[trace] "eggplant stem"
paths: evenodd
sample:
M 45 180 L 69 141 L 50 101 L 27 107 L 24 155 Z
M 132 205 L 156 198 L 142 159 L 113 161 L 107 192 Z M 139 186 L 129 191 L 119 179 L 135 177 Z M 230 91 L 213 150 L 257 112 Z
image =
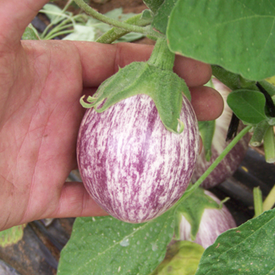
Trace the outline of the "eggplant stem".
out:
M 189 185 L 189 186 L 180 199 L 175 203 L 174 207 L 176 207 L 185 199 L 195 190 L 196 190 L 207 177 L 216 167 L 237 143 L 249 132 L 252 127 L 253 126 L 246 126 L 243 130 L 239 132 L 237 136 L 232 140 L 224 150 L 215 160 L 204 173 L 193 185 Z
M 254 147 L 260 146 L 261 145 L 264 138 L 266 132 L 269 127 L 270 126 L 266 120 L 263 121 L 256 125 L 253 131 L 253 135 L 250 141 L 250 145 Z
M 269 126 L 269 127 L 266 131 L 264 137 L 264 146 L 265 158 L 267 163 L 274 163 L 275 161 L 275 140 L 273 126 Z
M 269 114 L 271 117 L 275 117 L 275 106 L 271 97 L 269 94 L 259 82 L 257 82 L 256 85 L 260 91 L 262 93 L 263 93 L 266 99 L 266 104 Z
M 87 13 L 87 14 L 100 21 L 108 24 L 114 27 L 120 28 L 130 32 L 134 32 L 141 33 L 145 35 L 147 35 L 158 38 L 159 37 L 163 37 L 163 35 L 158 33 L 158 32 L 153 30 L 153 28 L 149 25 L 150 26 L 141 27 L 143 26 L 134 25 L 124 22 L 119 21 L 108 17 L 98 12 L 87 4 L 84 0 L 74 0 L 77 5 Z
M 128 33 L 129 33 L 129 31 L 115 27 L 114 27 L 108 31 L 98 38 L 98 39 L 95 41 L 99 43 L 110 44 Z M 145 26 L 149 25 L 152 21 L 152 18 L 146 18 L 148 19 L 143 18 L 143 12 L 141 13 L 136 15 L 124 21 L 126 23 L 139 26 Z
M 254 209 L 255 215 L 254 217 L 256 217 L 262 214 L 263 212 L 263 208 L 262 193 L 260 189 L 260 187 L 255 187 L 253 190 L 254 205 Z
M 272 209 L 275 203 L 275 184 L 265 199 L 263 203 L 263 211 L 266 211 Z

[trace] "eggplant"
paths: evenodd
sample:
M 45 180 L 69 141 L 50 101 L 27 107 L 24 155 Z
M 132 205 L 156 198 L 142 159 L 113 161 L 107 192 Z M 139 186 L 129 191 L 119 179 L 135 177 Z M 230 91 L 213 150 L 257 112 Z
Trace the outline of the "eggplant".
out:
M 191 240 L 191 226 L 183 214 L 179 226 L 179 236 L 180 240 L 193 241 L 198 244 L 199 244 L 206 249 L 209 246 L 213 244 L 218 236 L 222 233 L 228 230 L 237 226 L 235 221 L 231 214 L 224 204 L 221 209 L 209 208 L 205 208 L 203 213 L 201 219 L 198 231 L 195 240 Z M 221 203 L 220 201 L 214 194 L 207 190 L 204 190 L 205 195 L 210 197 L 219 204 Z
M 159 116 L 155 103 L 148 95 L 139 94 L 120 101 L 100 114 L 92 108 L 87 110 L 80 126 L 77 147 L 77 158 L 80 172 L 84 185 L 91 196 L 105 211 L 114 217 L 123 221 L 133 223 L 141 223 L 155 218 L 170 208 L 182 195 L 190 182 L 195 165 L 199 149 L 199 135 L 196 116 L 189 100 L 183 95 L 182 109 L 180 119 L 184 126 L 183 132 L 179 134 L 168 131 L 164 126 Z
M 197 162 L 192 178 L 193 183 L 197 181 L 200 177 L 215 160 L 223 151 L 226 148 L 230 141 L 226 141 L 227 134 L 230 123 L 232 116 L 232 111 L 226 102 L 227 97 L 231 90 L 217 79 L 213 78 L 212 80 L 214 85 L 214 88 L 220 93 L 224 100 L 224 109 L 222 114 L 215 122 L 215 127 L 213 139 L 211 148 L 212 154 L 209 161 L 206 160 L 204 149 L 198 157 Z M 249 146 L 249 141 L 250 137 L 248 133 L 242 138 L 202 183 L 201 187 L 208 189 L 213 187 L 223 182 L 227 178 L 232 175 L 236 171 L 244 157 Z M 245 126 L 241 123 L 240 123 L 238 131 L 239 131 Z

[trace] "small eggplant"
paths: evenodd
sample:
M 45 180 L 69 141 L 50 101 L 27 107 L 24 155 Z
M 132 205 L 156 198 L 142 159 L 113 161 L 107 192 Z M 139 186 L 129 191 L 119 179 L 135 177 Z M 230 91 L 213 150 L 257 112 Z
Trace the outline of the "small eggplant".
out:
M 191 225 L 187 220 L 184 215 L 182 215 L 179 227 L 179 239 L 182 240 L 194 241 L 195 243 L 199 244 L 205 248 L 205 249 L 209 246 L 213 244 L 218 236 L 222 233 L 232 228 L 236 227 L 236 223 L 234 219 L 229 211 L 224 204 L 220 209 L 216 208 L 205 208 L 202 215 L 199 226 L 196 236 L 194 240 L 192 240 L 191 235 Z M 208 196 L 215 201 L 218 205 L 222 202 L 213 194 L 207 190 L 204 190 L 204 194 Z

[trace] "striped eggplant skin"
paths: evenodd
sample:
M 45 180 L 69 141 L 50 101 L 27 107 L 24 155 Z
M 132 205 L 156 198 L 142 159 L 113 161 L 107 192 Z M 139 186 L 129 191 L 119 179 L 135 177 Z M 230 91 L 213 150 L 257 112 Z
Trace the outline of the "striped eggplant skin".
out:
M 221 209 L 205 209 L 202 216 L 200 223 L 199 229 L 194 242 L 199 244 L 205 248 L 205 249 L 209 246 L 213 244 L 218 236 L 222 233 L 228 230 L 237 226 L 235 221 L 233 217 L 230 212 L 224 204 Z M 180 240 L 185 241 L 183 240 L 191 241 L 191 227 L 189 223 L 182 214 L 180 225 Z M 207 190 L 203 190 L 205 194 L 210 197 L 220 205 L 220 201 L 214 194 Z
M 77 146 L 77 156 L 79 169 L 84 185 L 91 196 L 105 211 L 114 217 L 123 221 L 133 223 L 141 223 L 155 218 L 170 208 L 182 195 L 190 182 L 197 157 L 199 148 L 199 135 L 196 116 L 189 100 L 183 95 L 183 105 L 180 119 L 184 124 L 184 131 L 180 134 L 172 133 L 165 128 L 159 117 L 158 112 L 153 101 L 149 96 L 140 94 L 121 101 L 101 113 L 97 113 L 93 108 L 87 110 L 80 127 Z
M 222 114 L 216 121 L 215 130 L 212 143 L 212 155 L 210 161 L 207 161 L 205 158 L 204 149 L 198 157 L 197 162 L 192 178 L 192 182 L 195 183 L 200 177 L 223 151 L 231 141 L 226 141 L 227 132 L 232 116 L 232 112 L 230 108 L 226 102 L 227 97 L 231 90 L 217 79 L 213 78 L 214 88 L 220 93 L 223 98 L 224 102 L 224 109 Z M 242 138 L 226 156 L 202 183 L 200 187 L 207 189 L 214 187 L 221 183 L 229 177 L 236 171 L 244 157 L 249 146 L 249 142 L 250 138 L 249 133 Z M 238 131 L 240 131 L 244 127 L 242 123 L 240 123 Z

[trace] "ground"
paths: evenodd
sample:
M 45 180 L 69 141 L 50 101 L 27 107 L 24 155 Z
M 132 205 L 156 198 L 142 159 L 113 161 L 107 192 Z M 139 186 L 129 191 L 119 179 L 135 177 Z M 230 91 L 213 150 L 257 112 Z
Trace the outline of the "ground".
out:
M 142 0 L 95 0 L 91 0 L 87 2 L 94 8 L 98 11 L 102 13 L 105 13 L 113 9 L 122 7 L 125 13 L 133 12 L 135 13 L 139 13 L 146 8 Z M 57 5 L 64 6 L 67 2 L 68 0 L 58 0 L 53 3 L 59 4 Z M 72 9 L 76 7 L 75 6 L 70 8 Z

